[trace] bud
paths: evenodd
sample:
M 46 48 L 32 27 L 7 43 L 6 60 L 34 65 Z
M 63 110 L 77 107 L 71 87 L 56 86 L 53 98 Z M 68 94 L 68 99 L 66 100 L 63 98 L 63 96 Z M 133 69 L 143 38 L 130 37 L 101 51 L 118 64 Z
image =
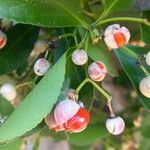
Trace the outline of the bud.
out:
M 150 76 L 148 76 L 146 77 L 140 81 L 139 88 L 142 94 L 146 97 L 150 98 Z
M 150 51 L 149 51 L 146 56 L 146 60 L 145 58 L 146 62 L 146 63 L 149 67 L 150 65 Z
M 7 35 L 3 32 L 0 30 L 0 49 L 1 49 L 6 45 L 7 39 Z
M 108 26 L 105 31 L 104 34 L 104 40 L 107 46 L 113 49 L 120 48 L 127 44 L 130 38 L 130 34 L 129 30 L 125 27 L 120 27 L 120 25 L 118 24 L 115 24 Z
M 88 58 L 88 57 L 87 53 L 83 50 L 82 49 L 78 49 L 74 51 L 72 55 L 72 60 L 74 64 L 79 65 L 83 65 L 87 62 Z
M 97 61 L 95 62 L 93 62 L 88 68 L 88 73 L 91 79 L 95 81 L 102 81 L 105 77 L 107 72 L 105 64 L 101 62 Z
M 125 127 L 125 123 L 123 119 L 122 118 L 118 116 L 119 117 L 111 118 L 106 120 L 106 127 L 109 132 L 114 135 L 118 135 L 122 133 L 123 132 Z
M 41 58 L 37 60 L 34 65 L 34 71 L 36 75 L 41 76 L 45 75 L 48 71 L 50 68 L 50 64 L 45 58 Z
M 0 93 L 3 97 L 9 101 L 11 101 L 15 99 L 17 95 L 16 89 L 12 84 L 6 83 L 7 84 L 3 84 L 0 89 Z

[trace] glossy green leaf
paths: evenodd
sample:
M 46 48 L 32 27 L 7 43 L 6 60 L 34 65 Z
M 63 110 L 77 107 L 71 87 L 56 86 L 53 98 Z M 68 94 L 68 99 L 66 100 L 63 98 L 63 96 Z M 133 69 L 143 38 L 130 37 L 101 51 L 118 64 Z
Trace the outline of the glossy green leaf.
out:
M 125 49 L 124 48 L 115 50 L 116 55 L 118 58 L 122 66 L 122 67 L 132 83 L 134 87 L 135 88 L 140 100 L 141 100 L 142 104 L 146 107 L 145 108 L 150 110 L 150 99 L 145 97 L 145 96 L 142 95 L 139 89 L 139 84 L 140 82 L 145 76 L 143 72 L 138 66 L 136 63 L 137 59 L 130 55 L 133 52 L 138 55 L 144 54 L 147 53 L 147 50 L 143 48 L 130 46 L 131 47 L 127 47 L 129 48 L 129 52 Z
M 16 140 L 11 142 L 7 144 L 4 144 L 0 145 L 0 150 L 20 150 L 22 142 L 24 141 L 17 139 Z
M 105 0 L 104 9 L 105 7 L 105 14 L 107 12 L 108 13 L 112 11 L 121 10 L 126 10 L 130 9 L 133 4 L 133 0 L 125 0 L 127 1 L 119 0 Z
M 123 10 L 129 10 L 133 4 L 133 0 L 125 0 L 127 1 L 119 0 L 105 0 L 104 6 L 104 10 L 101 16 L 99 17 L 102 19 L 108 16 L 112 11 Z
M 7 44 L 6 45 L 0 52 L 0 74 L 8 73 L 15 69 L 17 69 L 23 65 L 26 61 L 32 49 L 33 49 L 34 43 L 36 40 L 38 35 L 38 31 L 39 31 L 37 27 L 35 27 L 27 25 L 16 25 L 7 32 L 8 40 Z
M 60 59 L 50 70 L 45 76 L 29 94 L 28 94 L 20 105 L 5 122 L 0 129 L 0 142 L 13 139 L 24 134 L 34 128 L 38 123 L 42 121 L 42 120 L 51 110 L 55 102 L 56 102 L 62 87 L 65 75 L 66 55 L 65 53 Z
M 16 21 L 21 23 L 32 24 L 41 26 L 54 27 L 59 27 L 78 26 L 86 26 L 86 24 L 82 15 L 82 12 L 80 8 L 80 0 L 75 0 L 77 1 L 71 0 L 23 0 L 4 0 L 6 1 L 0 0 L 0 18 L 4 18 Z
M 108 72 L 108 75 L 109 73 L 112 77 L 113 75 L 113 77 L 118 75 L 117 69 L 116 69 L 114 61 L 111 55 L 111 53 L 102 41 L 100 44 L 95 45 L 89 44 L 88 49 L 88 54 L 91 59 L 95 61 L 100 61 L 104 62 L 107 68 Z
M 150 37 L 149 39 L 150 31 L 150 27 L 143 24 L 141 24 L 141 37 L 143 41 L 144 42 L 149 45 L 150 45 Z M 142 16 L 142 18 L 146 19 L 144 18 L 150 19 L 150 11 L 143 11 Z

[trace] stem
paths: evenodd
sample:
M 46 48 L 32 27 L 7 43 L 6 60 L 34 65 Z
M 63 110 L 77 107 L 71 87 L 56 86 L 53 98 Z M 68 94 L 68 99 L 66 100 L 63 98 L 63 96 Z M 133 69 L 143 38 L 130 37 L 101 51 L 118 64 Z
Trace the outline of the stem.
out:
M 85 10 L 83 10 L 83 12 L 85 15 L 94 19 L 96 19 L 96 18 L 95 14 L 92 13 Z
M 79 86 L 77 87 L 76 92 L 79 93 L 79 92 L 86 83 L 89 82 L 89 78 L 85 78 Z
M 76 91 L 78 94 L 79 92 L 84 85 L 88 82 L 92 84 L 98 91 L 104 95 L 104 98 L 105 96 L 107 100 L 110 101 L 112 100 L 112 96 L 111 96 L 104 90 L 100 87 L 92 80 L 88 78 L 87 78 L 84 80 L 83 81 L 77 88 Z
M 100 87 L 92 80 L 88 78 L 84 79 L 86 80 L 82 80 L 84 81 L 77 87 L 76 92 L 79 93 L 79 92 L 84 85 L 88 82 L 92 84 L 101 94 L 102 92 L 102 94 L 107 100 L 107 105 L 110 111 L 110 115 L 111 117 L 115 117 L 115 113 L 114 112 L 111 104 L 112 98 L 112 96 L 111 96 L 104 90 Z M 92 100 L 92 104 L 90 105 L 93 105 L 93 101 L 95 100 Z
M 93 22 L 93 26 L 100 26 L 104 24 L 116 21 L 125 21 L 134 22 L 141 23 L 150 27 L 150 22 L 146 19 L 141 18 L 129 17 L 113 17 L 115 18 L 111 18 L 100 21 L 97 20 L 94 24 Z
M 74 33 L 69 33 L 67 34 L 59 35 L 58 38 L 59 40 L 64 38 L 72 36 L 70 37 L 74 37 Z
M 44 58 L 47 59 L 49 52 L 49 51 L 48 49 L 45 53 Z
M 146 76 L 149 76 L 150 74 L 142 64 L 139 65 L 139 66 L 142 70 Z
M 33 85 L 35 84 L 32 82 L 24 82 L 26 83 L 22 83 L 16 86 L 16 90 L 17 89 L 24 86 L 30 85 L 34 84 Z
M 110 101 L 112 100 L 112 97 L 104 90 L 96 84 L 93 80 L 89 79 L 88 78 L 88 82 L 90 82 L 98 91 L 104 95 L 104 98 L 105 96 L 107 100 Z

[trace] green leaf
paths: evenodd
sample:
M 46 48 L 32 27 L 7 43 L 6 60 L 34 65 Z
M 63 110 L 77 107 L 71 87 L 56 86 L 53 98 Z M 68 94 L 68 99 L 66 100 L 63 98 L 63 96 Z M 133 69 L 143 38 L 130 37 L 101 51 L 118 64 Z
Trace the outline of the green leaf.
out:
M 112 11 L 123 10 L 129 10 L 133 4 L 133 0 L 125 0 L 127 1 L 119 0 L 105 0 L 104 8 L 105 10 L 105 14 L 107 12 L 108 13 Z
M 92 125 L 94 124 L 90 125 L 82 132 L 80 133 L 74 133 L 70 134 L 70 137 L 69 142 L 74 145 L 79 145 L 81 146 L 88 145 L 99 140 L 105 136 L 106 136 L 107 132 L 105 127 L 100 126 L 100 124 L 98 124 Z
M 7 44 L 6 45 L 0 52 L 0 74 L 8 73 L 15 69 L 17 69 L 23 65 L 26 61 L 32 49 L 33 49 L 34 43 L 36 40 L 38 35 L 38 31 L 39 31 L 37 27 L 35 27 L 27 25 L 16 25 L 7 32 L 8 40 Z
M 82 12 L 80 8 L 80 0 L 75 0 L 77 1 L 71 0 L 31 0 L 24 0 L 26 1 L 18 0 L 4 0 L 6 1 L 1 0 L 0 3 L 0 18 L 4 18 L 16 21 L 21 23 L 32 24 L 40 26 L 53 27 L 59 27 L 78 26 L 86 26 L 86 24 L 82 15 Z
M 42 120 L 51 110 L 55 102 L 56 102 L 62 87 L 65 76 L 66 55 L 66 52 L 60 59 L 50 70 L 44 77 L 31 92 L 28 94 L 20 105 L 5 122 L 0 129 L 0 142 L 13 139 L 24 134 L 34 128 L 38 123 L 42 121 Z
M 1 145 L 0 146 L 0 150 L 20 150 L 22 142 L 24 141 L 18 139 L 14 141 L 7 144 Z
M 111 55 L 111 53 L 103 42 L 102 42 L 99 44 L 95 45 L 89 44 L 88 49 L 88 54 L 91 59 L 95 61 L 100 61 L 104 62 L 105 66 L 106 65 L 108 71 L 108 75 L 109 74 L 114 77 L 118 75 L 117 69 L 116 69 L 114 61 Z
M 4 116 L 8 116 L 13 112 L 14 108 L 12 104 L 10 102 L 5 99 L 1 97 L 0 98 L 0 115 Z
M 141 100 L 141 101 L 145 108 L 150 110 L 150 99 L 145 97 L 145 96 L 142 95 L 139 89 L 139 84 L 140 82 L 145 76 L 143 72 L 138 66 L 136 63 L 137 59 L 130 55 L 126 49 L 122 48 L 115 50 L 116 55 L 118 58 L 121 64 L 123 69 L 129 78 L 134 87 L 135 88 L 140 100 Z M 136 55 L 140 55 L 146 53 L 147 53 L 146 49 L 140 47 L 136 47 L 130 46 L 129 48 L 128 46 L 128 50 L 129 50 L 131 54 L 133 51 Z
M 100 19 L 102 19 L 108 16 L 112 11 L 125 10 L 129 10 L 133 4 L 133 0 L 125 0 L 127 1 L 119 0 L 105 0 L 104 9 L 103 13 L 101 14 Z
M 143 24 L 141 24 L 141 37 L 143 41 L 144 42 L 149 45 L 150 45 L 150 37 L 149 39 L 150 31 L 150 27 Z M 150 11 L 143 11 L 142 16 L 142 18 L 146 19 L 144 18 L 150 19 Z

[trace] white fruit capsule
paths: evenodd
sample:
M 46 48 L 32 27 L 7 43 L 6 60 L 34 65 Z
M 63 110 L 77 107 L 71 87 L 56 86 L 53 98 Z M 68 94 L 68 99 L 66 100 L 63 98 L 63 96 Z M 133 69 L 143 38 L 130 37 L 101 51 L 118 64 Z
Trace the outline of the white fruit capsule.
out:
M 66 122 L 70 119 L 77 113 L 80 108 L 80 107 L 75 101 L 71 100 L 64 100 L 60 102 L 59 102 L 56 107 L 54 111 L 54 117 L 57 124 L 62 124 Z
M 7 39 L 7 35 L 3 32 L 0 30 L 0 49 L 1 49 L 6 45 Z
M 88 73 L 91 79 L 95 81 L 102 81 L 105 77 L 107 72 L 105 64 L 101 62 L 97 61 L 95 62 L 93 62 L 88 68 Z
M 34 48 L 37 52 L 42 53 L 46 50 L 47 46 L 47 42 L 42 40 L 37 40 L 34 45 Z
M 115 24 L 108 26 L 105 31 L 104 34 L 104 40 L 107 46 L 113 49 L 120 48 L 127 44 L 130 38 L 130 34 L 129 30 L 125 27 L 120 27 L 120 25 L 118 24 Z
M 83 65 L 87 62 L 88 58 L 88 57 L 87 53 L 83 50 L 82 49 L 78 49 L 74 51 L 72 55 L 72 60 L 74 64 L 79 65 Z
M 12 84 L 6 83 L 7 84 L 3 84 L 0 89 L 0 93 L 3 97 L 9 101 L 11 101 L 15 99 L 17 95 L 16 89 Z
M 122 133 L 123 132 L 125 127 L 125 123 L 123 119 L 122 118 L 118 116 L 119 117 L 111 118 L 106 120 L 106 127 L 109 132 L 114 135 L 118 135 Z
M 148 76 L 146 77 L 140 81 L 139 88 L 142 94 L 146 97 L 150 98 L 150 76 Z
M 36 75 L 41 76 L 45 75 L 50 68 L 50 64 L 45 58 L 41 58 L 37 60 L 34 65 L 34 71 Z
M 149 51 L 146 56 L 146 59 L 145 60 L 147 65 L 150 66 L 150 51 Z

